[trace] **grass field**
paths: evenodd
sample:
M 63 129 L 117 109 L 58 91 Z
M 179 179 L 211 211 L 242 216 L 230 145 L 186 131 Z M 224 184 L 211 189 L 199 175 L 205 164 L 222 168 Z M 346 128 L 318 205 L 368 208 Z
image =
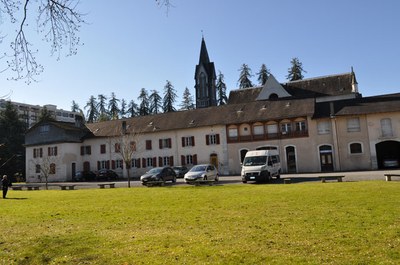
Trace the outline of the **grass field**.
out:
M 315 183 L 284 185 L 236 185 L 196 187 L 192 186 L 144 188 L 91 189 L 67 191 L 56 190 L 42 191 L 9 191 L 9 199 L 0 199 L 1 218 L 0 249 L 0 264 L 400 264 L 400 182 L 366 181 L 365 182 Z

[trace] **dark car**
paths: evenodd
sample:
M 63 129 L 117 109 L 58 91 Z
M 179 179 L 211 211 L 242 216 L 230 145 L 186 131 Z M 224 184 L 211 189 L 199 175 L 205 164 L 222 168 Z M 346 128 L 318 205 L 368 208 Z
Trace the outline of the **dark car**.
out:
M 112 180 L 117 180 L 119 176 L 118 175 L 117 173 L 112 170 L 108 169 L 102 169 L 98 171 L 97 176 L 97 180 L 107 180 L 105 181 Z
M 143 185 L 146 185 L 146 183 L 156 181 L 160 181 L 163 183 L 166 181 L 172 181 L 174 184 L 176 181 L 176 174 L 174 170 L 170 167 L 156 167 L 147 172 L 143 175 L 142 175 L 140 179 Z
M 96 180 L 96 174 L 94 172 L 90 171 L 79 171 L 75 173 L 75 177 L 72 179 L 75 181 L 92 181 Z
M 185 166 L 174 166 L 173 168 L 176 174 L 177 178 L 183 178 L 186 173 L 188 172 L 188 168 Z

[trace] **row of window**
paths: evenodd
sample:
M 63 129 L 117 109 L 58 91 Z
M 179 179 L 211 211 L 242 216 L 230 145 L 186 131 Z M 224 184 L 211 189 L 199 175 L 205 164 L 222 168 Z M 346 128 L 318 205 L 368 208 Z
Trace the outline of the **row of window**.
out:
M 393 135 L 392 125 L 391 120 L 390 118 L 385 118 L 380 120 L 381 130 L 381 137 L 392 137 Z M 353 118 L 348 118 L 346 122 L 347 124 L 347 132 L 360 132 L 361 130 L 360 123 L 360 119 L 357 117 L 351 117 Z M 324 121 L 319 121 L 317 124 L 317 128 L 318 134 L 330 134 L 331 132 L 331 122 L 328 120 Z
M 170 166 L 174 166 L 174 156 L 165 156 L 161 157 L 157 157 L 135 158 L 131 159 L 131 168 L 140 168 L 155 167 Z M 124 165 L 123 160 L 105 160 L 97 162 L 97 170 L 104 169 L 123 169 Z M 181 165 L 197 165 L 197 154 L 190 154 L 188 155 L 181 155 Z
M 216 145 L 220 144 L 220 138 L 219 134 L 211 134 L 205 136 L 206 141 L 206 145 Z M 189 136 L 187 137 L 182 137 L 181 140 L 182 147 L 195 147 L 195 136 Z M 168 149 L 172 148 L 172 138 L 166 138 L 164 139 L 159 139 L 159 149 Z M 91 155 L 91 145 L 87 146 L 81 146 L 81 155 Z M 121 153 L 121 143 L 114 143 L 114 153 Z M 145 140 L 145 146 L 146 150 L 152 150 L 152 140 Z M 106 151 L 106 144 L 102 144 L 100 147 L 100 153 L 105 155 Z M 136 142 L 132 141 L 129 147 L 131 151 L 136 151 Z
M 246 140 L 244 141 L 253 140 L 257 140 L 277 138 L 286 137 L 303 137 L 308 135 L 308 128 L 307 123 L 305 118 L 300 118 L 293 121 L 286 120 L 279 122 L 272 121 L 265 123 L 256 123 L 251 126 L 247 124 L 244 124 L 239 126 L 233 125 L 229 126 L 227 131 L 228 135 L 228 141 Z
M 43 148 L 34 148 L 33 151 L 33 158 L 42 158 L 43 156 Z M 47 155 L 50 156 L 57 156 L 57 146 L 53 146 L 55 147 L 48 147 L 47 150 Z

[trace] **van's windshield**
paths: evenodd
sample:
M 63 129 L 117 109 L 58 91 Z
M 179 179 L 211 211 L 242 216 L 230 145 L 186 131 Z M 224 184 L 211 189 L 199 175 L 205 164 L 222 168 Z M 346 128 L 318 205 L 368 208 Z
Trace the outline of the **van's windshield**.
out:
M 243 165 L 246 166 L 252 166 L 265 165 L 267 161 L 267 156 L 256 156 L 254 157 L 246 157 L 243 162 Z

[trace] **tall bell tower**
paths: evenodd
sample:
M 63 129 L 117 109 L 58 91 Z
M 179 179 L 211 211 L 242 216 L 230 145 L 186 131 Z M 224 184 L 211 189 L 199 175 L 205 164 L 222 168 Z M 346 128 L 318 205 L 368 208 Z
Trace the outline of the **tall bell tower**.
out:
M 216 74 L 215 70 L 214 63 L 210 61 L 204 39 L 204 37 L 202 37 L 201 47 L 200 54 L 199 62 L 196 66 L 194 80 L 195 78 L 196 103 L 196 108 L 204 108 L 217 105 L 216 92 Z

